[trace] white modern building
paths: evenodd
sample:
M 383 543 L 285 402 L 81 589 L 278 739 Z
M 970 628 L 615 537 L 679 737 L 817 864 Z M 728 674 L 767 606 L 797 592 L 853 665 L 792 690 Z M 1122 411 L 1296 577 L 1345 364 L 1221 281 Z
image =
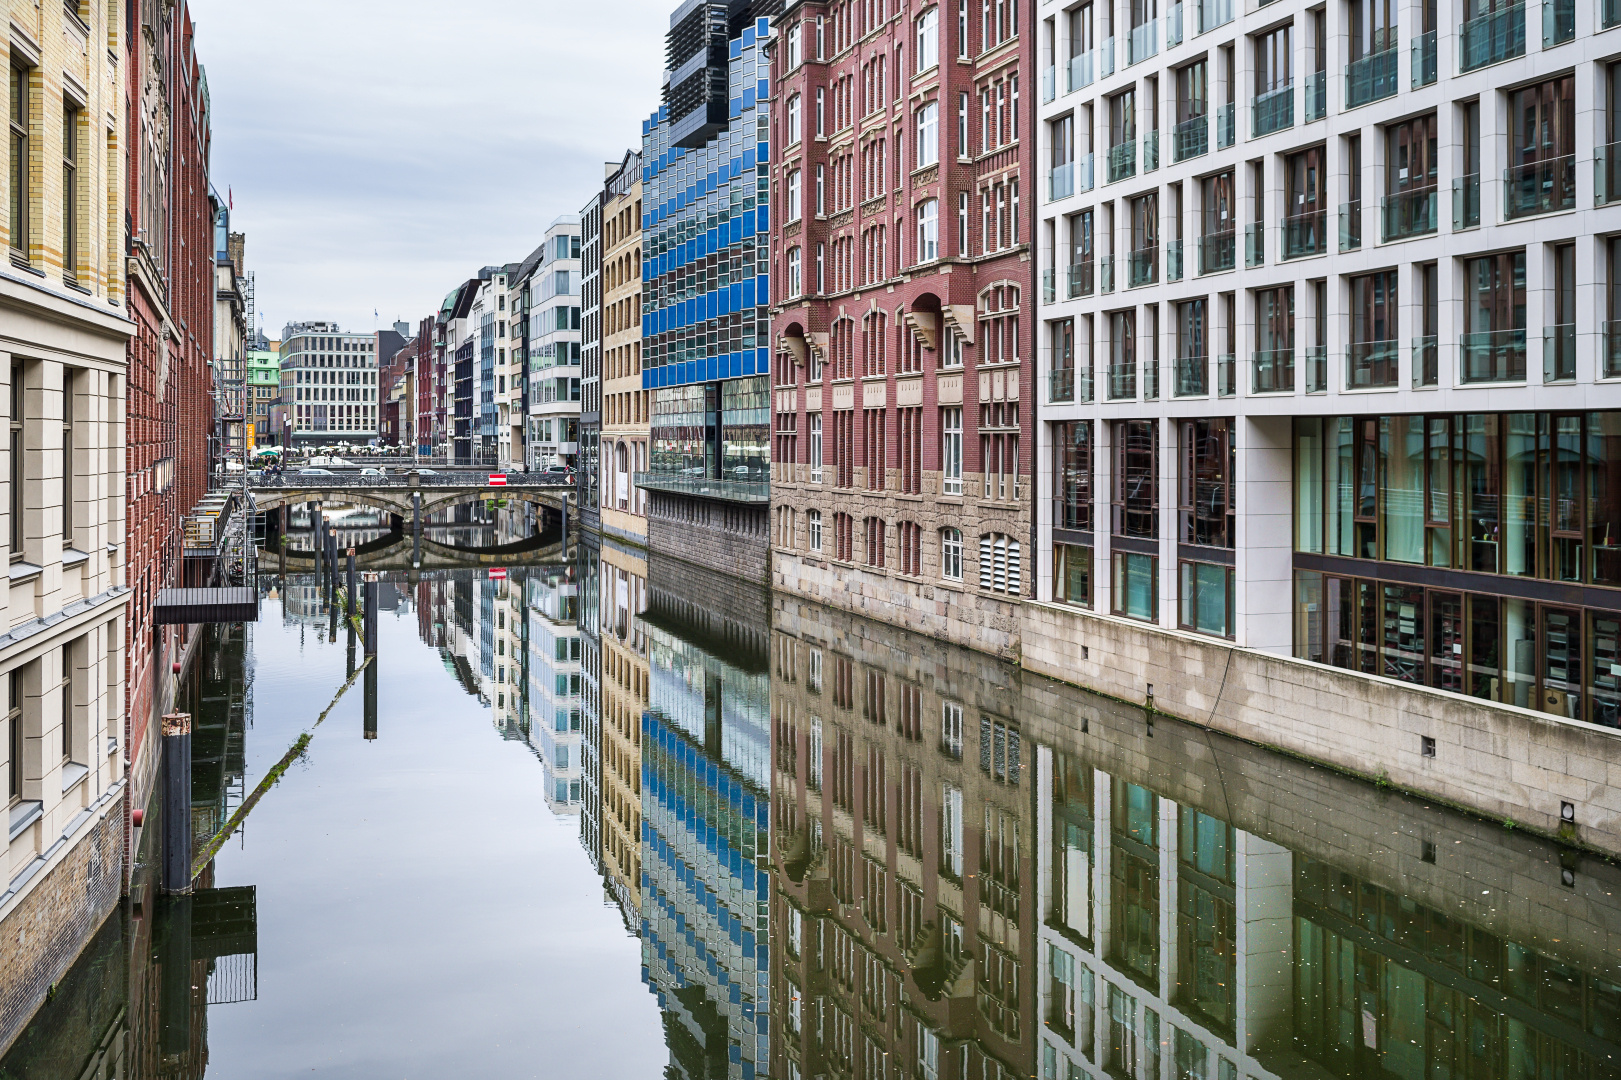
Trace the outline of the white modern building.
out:
M 528 311 L 528 364 L 527 463 L 531 469 L 557 464 L 573 466 L 577 462 L 579 417 L 581 412 L 581 221 L 577 214 L 565 214 L 556 219 L 547 229 L 542 260 L 532 275 Z
M 1611 726 L 1621 724 L 1621 413 L 1621 342 L 1611 344 L 1621 296 L 1621 181 L 1610 166 L 1621 96 L 1621 11 L 1613 4 L 1334 0 L 1077 3 L 1039 3 L 1037 239 L 1042 283 L 1037 535 L 1040 599 Z
M 293 445 L 323 444 L 342 441 L 365 443 L 378 434 L 378 371 L 377 336 L 373 333 L 342 332 L 334 322 L 289 323 L 283 330 L 280 357 L 282 400 L 288 407 Z

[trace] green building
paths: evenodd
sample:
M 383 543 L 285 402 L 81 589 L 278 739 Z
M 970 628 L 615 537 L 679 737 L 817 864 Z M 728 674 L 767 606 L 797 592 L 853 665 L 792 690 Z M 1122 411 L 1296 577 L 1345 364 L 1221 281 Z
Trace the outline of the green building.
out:
M 254 444 L 275 442 L 271 434 L 271 409 L 280 401 L 280 364 L 279 343 L 272 342 L 269 350 L 248 350 L 247 357 L 248 420 L 252 424 Z

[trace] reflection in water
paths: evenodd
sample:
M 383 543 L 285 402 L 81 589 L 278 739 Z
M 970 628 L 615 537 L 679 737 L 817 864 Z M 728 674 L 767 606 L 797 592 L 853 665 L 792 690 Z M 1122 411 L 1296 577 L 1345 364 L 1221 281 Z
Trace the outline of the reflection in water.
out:
M 1179 724 L 1028 675 L 990 658 L 802 603 L 608 544 L 581 545 L 575 561 L 502 573 L 471 569 L 383 585 L 386 610 L 414 609 L 417 633 L 441 661 L 415 678 L 456 681 L 485 708 L 497 735 L 534 752 L 547 806 L 579 824 L 582 844 L 603 882 L 602 918 L 641 937 L 642 979 L 661 1011 L 668 1077 L 905 1080 L 1265 1080 L 1304 1077 L 1613 1080 L 1621 1076 L 1621 872 L 1614 866 Z M 0 1066 L 0 1077 L 203 1077 L 215 1009 L 257 1009 L 258 902 L 253 890 L 208 890 L 184 902 L 158 899 L 141 882 Z M 251 629 L 218 640 L 191 689 L 197 721 L 194 803 L 199 836 L 241 802 L 254 687 Z M 294 577 L 284 585 L 286 632 L 329 638 L 335 625 L 312 587 Z M 612 1041 L 625 1033 L 616 1013 L 578 1037 Z M 390 725 L 369 707 L 366 733 L 388 741 Z

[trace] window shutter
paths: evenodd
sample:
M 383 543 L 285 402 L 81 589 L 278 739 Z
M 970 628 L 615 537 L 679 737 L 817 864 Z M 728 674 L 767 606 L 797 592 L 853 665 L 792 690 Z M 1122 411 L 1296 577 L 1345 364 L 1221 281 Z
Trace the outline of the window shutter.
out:
M 980 768 L 987 773 L 991 770 L 991 760 L 992 724 L 990 719 L 982 715 L 980 729 Z
M 993 585 L 993 544 L 991 534 L 980 537 L 979 564 L 979 588 L 984 589 L 991 589 Z
M 1021 594 L 1021 570 L 1020 547 L 1019 543 L 1015 541 L 1008 544 L 1007 555 L 1007 581 L 1006 592 L 1015 595 Z

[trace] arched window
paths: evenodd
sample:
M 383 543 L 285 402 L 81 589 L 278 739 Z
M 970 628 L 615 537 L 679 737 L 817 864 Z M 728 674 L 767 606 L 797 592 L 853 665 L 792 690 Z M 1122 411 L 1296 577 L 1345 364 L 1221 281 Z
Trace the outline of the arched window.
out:
M 924 263 L 936 260 L 939 256 L 938 227 L 938 199 L 927 199 L 919 204 L 916 211 L 917 227 L 915 258 L 916 263 Z
M 791 146 L 801 141 L 801 97 L 797 93 L 789 97 L 786 110 L 786 145 Z
M 822 515 L 820 510 L 812 509 L 807 512 L 807 545 L 810 551 L 821 552 L 823 547 L 822 536 Z
M 786 258 L 787 268 L 787 284 L 786 295 L 790 298 L 798 298 L 802 293 L 802 249 L 797 245 L 788 250 Z
M 916 43 L 915 56 L 918 73 L 938 65 L 938 7 L 931 7 L 916 20 Z
M 898 525 L 898 552 L 900 573 L 909 576 L 918 576 L 922 574 L 921 551 L 922 528 L 916 523 L 907 521 Z
M 921 168 L 938 163 L 938 103 L 931 101 L 918 110 L 916 120 L 916 151 L 914 168 Z
M 786 221 L 791 222 L 799 220 L 802 215 L 801 171 L 796 169 L 789 172 L 786 178 Z
M 947 527 L 940 530 L 941 550 L 941 577 L 946 580 L 959 581 L 963 580 L 963 538 L 960 529 L 953 527 Z

